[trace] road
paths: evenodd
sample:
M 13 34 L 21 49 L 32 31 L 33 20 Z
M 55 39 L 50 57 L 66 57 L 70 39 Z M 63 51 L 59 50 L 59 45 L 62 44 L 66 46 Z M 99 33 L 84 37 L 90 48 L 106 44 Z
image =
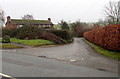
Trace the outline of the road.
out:
M 35 48 L 17 49 L 3 49 L 2 52 L 2 65 L 3 73 L 14 77 L 117 77 L 118 75 L 118 61 L 104 56 L 97 53 L 83 41 L 82 42 L 81 38 L 75 38 L 75 40 L 73 43 L 61 46 L 51 47 L 39 47 Z

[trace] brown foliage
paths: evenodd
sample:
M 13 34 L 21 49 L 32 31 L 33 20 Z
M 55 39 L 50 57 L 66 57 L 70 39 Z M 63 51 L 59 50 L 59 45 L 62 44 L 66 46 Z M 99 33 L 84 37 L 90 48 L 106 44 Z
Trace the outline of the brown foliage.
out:
M 83 27 L 81 26 L 77 26 L 75 29 L 78 37 L 82 37 L 83 35 Z
M 109 50 L 113 50 L 120 51 L 120 24 L 113 24 L 115 25 L 110 25 L 96 29 L 89 31 L 84 33 L 84 38 L 93 43 L 95 43 L 95 44 L 100 46 Z

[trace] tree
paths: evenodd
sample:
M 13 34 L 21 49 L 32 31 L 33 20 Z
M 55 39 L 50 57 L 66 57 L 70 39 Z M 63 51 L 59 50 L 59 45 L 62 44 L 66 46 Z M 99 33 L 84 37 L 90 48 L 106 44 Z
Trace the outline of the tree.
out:
M 80 20 L 77 21 L 70 24 L 70 28 L 73 30 L 76 30 L 74 29 L 78 26 L 81 26 L 82 22 L 81 24 Z
M 84 35 L 82 34 L 88 30 L 88 25 L 86 23 L 82 22 L 80 22 L 80 20 L 77 21 L 70 24 L 70 27 L 73 32 L 74 36 L 81 37 Z
M 34 19 L 33 15 L 27 14 L 23 16 L 22 19 L 27 20 L 33 20 Z
M 105 6 L 105 11 L 106 17 L 106 21 L 114 23 L 118 23 L 120 20 L 120 1 L 118 2 L 109 2 L 109 6 Z
M 69 28 L 68 23 L 65 21 L 63 20 L 59 23 L 58 23 L 61 27 L 62 30 L 68 30 Z

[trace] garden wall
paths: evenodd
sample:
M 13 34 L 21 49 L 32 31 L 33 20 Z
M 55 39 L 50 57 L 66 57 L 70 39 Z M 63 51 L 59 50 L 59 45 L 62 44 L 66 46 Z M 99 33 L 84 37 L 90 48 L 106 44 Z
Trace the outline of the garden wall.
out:
M 115 25 L 110 25 L 96 29 L 89 31 L 84 33 L 84 38 L 93 43 L 109 50 L 111 50 L 120 51 L 120 24 L 113 24 Z

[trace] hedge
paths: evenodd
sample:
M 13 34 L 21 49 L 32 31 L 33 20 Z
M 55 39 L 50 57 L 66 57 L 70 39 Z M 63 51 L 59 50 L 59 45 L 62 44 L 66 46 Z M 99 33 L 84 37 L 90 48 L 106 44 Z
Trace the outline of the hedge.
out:
M 120 51 L 120 24 L 112 24 L 114 25 L 110 25 L 96 29 L 89 31 L 84 33 L 84 38 L 93 43 L 100 46 L 109 50 Z

